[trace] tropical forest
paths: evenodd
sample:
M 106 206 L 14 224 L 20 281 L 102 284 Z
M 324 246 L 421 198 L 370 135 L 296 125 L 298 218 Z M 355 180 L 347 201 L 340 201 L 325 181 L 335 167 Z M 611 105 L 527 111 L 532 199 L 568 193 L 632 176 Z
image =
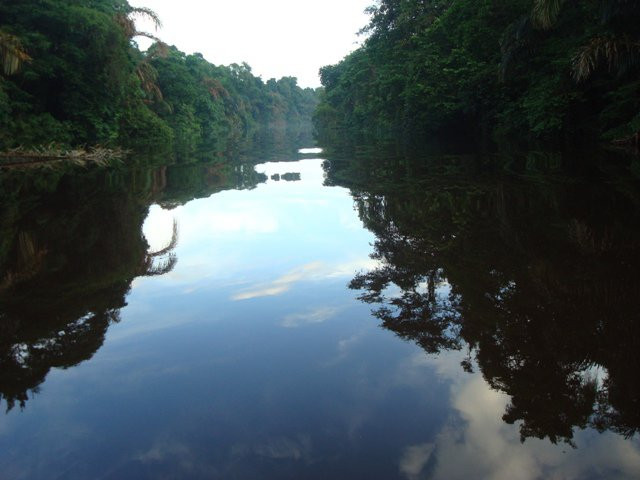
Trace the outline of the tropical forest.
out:
M 358 136 L 444 137 L 479 142 L 545 144 L 557 147 L 605 142 L 637 145 L 640 128 L 640 87 L 638 75 L 640 64 L 640 3 L 626 0 L 599 0 L 580 2 L 557 0 L 496 0 L 464 1 L 384 0 L 370 8 L 371 22 L 362 29 L 367 36 L 364 45 L 337 64 L 321 68 L 323 98 L 315 115 L 322 132 L 343 128 Z
M 0 480 L 303 479 L 441 480 L 640 479 L 640 97 L 640 0 L 335 0 L 315 1 L 0 0 Z
M 198 54 L 187 54 L 162 42 L 151 33 L 137 30 L 135 18 L 146 17 L 159 27 L 162 21 L 152 9 L 131 7 L 125 0 L 53 1 L 36 2 L 4 0 L 0 5 L 0 48 L 3 72 L 0 82 L 0 148 L 5 150 L 18 147 L 31 148 L 54 144 L 62 149 L 83 145 L 155 150 L 170 153 L 179 159 L 193 159 L 225 149 L 227 145 L 266 124 L 282 128 L 309 119 L 316 103 L 315 90 L 300 88 L 293 76 L 265 82 L 252 74 L 250 66 L 245 63 L 226 66 L 215 66 Z M 153 38 L 154 44 L 143 53 L 136 47 L 136 38 Z

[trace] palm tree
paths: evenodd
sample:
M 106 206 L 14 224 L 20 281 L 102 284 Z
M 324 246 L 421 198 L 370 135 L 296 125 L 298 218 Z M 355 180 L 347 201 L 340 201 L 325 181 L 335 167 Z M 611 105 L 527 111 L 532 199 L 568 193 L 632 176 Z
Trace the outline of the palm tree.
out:
M 545 29 L 551 28 L 555 23 L 560 12 L 561 8 L 565 1 L 566 0 L 534 0 L 534 3 L 532 11 L 532 17 L 537 25 Z
M 640 64 L 640 38 L 636 22 L 619 22 L 620 19 L 638 18 L 640 14 L 640 2 L 625 0 L 600 0 L 602 15 L 602 23 L 610 32 L 594 36 L 591 40 L 578 51 L 573 62 L 573 77 L 579 81 L 587 79 L 601 64 L 608 64 L 609 71 L 623 74 Z M 535 24 L 544 29 L 549 29 L 554 25 L 566 0 L 534 0 L 532 15 Z M 627 28 L 619 26 L 627 24 Z
M 139 62 L 136 67 L 136 75 L 140 82 L 140 86 L 146 95 L 145 103 L 163 102 L 163 96 L 162 92 L 157 84 L 158 72 L 149 61 L 149 57 L 145 56 L 144 59 Z
M 601 35 L 593 38 L 584 46 L 579 50 L 573 61 L 573 74 L 575 79 L 579 81 L 587 79 L 595 70 L 599 65 L 608 64 L 609 71 L 613 72 L 624 73 L 636 66 L 640 65 L 640 41 L 627 35 L 613 36 L 615 35 Z
M 177 262 L 177 257 L 174 251 L 178 243 L 179 234 L 177 222 L 174 219 L 173 223 L 172 234 L 170 242 L 163 248 L 154 252 L 148 252 L 145 256 L 140 269 L 140 276 L 160 276 L 172 271 Z
M 125 13 L 118 13 L 116 16 L 116 20 L 123 30 L 128 39 L 132 39 L 135 37 L 145 37 L 160 43 L 160 40 L 154 35 L 150 33 L 137 30 L 135 22 L 136 18 L 144 18 L 152 21 L 156 31 L 163 26 L 158 15 L 151 9 L 143 7 L 128 7 Z
M 31 61 L 31 57 L 26 52 L 23 48 L 19 39 L 13 35 L 7 33 L 0 30 L 0 63 L 2 66 L 2 70 L 5 75 L 13 75 L 19 71 L 23 63 Z
M 150 33 L 138 30 L 134 21 L 139 18 L 144 18 L 152 22 L 156 30 L 163 26 L 159 17 L 153 10 L 143 7 L 134 7 L 128 6 L 125 12 L 116 14 L 116 20 L 123 30 L 125 35 L 130 41 L 137 37 L 144 37 L 153 40 L 155 43 L 148 51 L 146 55 L 139 62 L 136 67 L 136 74 L 140 82 L 140 85 L 147 97 L 146 103 L 162 102 L 163 96 L 161 91 L 157 84 L 157 72 L 150 62 L 154 58 L 167 56 L 168 52 L 168 46 L 157 37 Z

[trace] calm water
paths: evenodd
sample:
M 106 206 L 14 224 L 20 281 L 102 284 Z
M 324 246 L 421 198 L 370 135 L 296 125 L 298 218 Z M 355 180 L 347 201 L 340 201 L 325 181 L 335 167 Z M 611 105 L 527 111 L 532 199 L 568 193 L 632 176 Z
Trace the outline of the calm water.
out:
M 272 479 L 640 478 L 640 319 L 638 315 L 640 251 L 640 193 L 637 180 L 611 165 L 559 174 L 552 159 L 530 159 L 492 173 L 477 157 L 449 157 L 417 162 L 394 158 L 328 158 L 318 150 L 305 151 L 276 163 L 254 155 L 229 165 L 195 165 L 100 171 L 4 173 L 0 227 L 0 391 L 4 412 L 0 418 L 0 479 Z

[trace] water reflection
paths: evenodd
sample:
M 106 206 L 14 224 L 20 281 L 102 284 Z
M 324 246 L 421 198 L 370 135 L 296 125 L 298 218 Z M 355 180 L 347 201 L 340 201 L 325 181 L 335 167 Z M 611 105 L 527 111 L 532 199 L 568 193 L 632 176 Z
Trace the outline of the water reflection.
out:
M 107 328 L 118 321 L 133 280 L 138 277 L 163 275 L 174 269 L 178 259 L 174 252 L 178 242 L 178 224 L 169 225 L 169 242 L 151 251 L 141 230 L 151 203 L 157 202 L 168 208 L 227 189 L 252 188 L 267 178 L 249 169 L 218 163 L 211 165 L 183 165 L 116 172 L 4 172 L 0 178 L 2 197 L 0 268 L 0 396 L 9 411 L 17 404 L 24 407 L 31 391 L 34 395 L 52 367 L 67 369 L 89 359 L 102 346 Z
M 510 397 L 502 417 L 505 422 L 519 425 L 521 439 L 536 438 L 572 442 L 576 429 L 610 430 L 628 438 L 636 434 L 640 425 L 640 325 L 637 312 L 640 284 L 636 273 L 640 264 L 640 221 L 637 184 L 632 190 L 610 181 L 577 177 L 482 174 L 478 158 L 453 158 L 416 162 L 395 158 L 327 162 L 328 183 L 351 186 L 361 220 L 376 236 L 373 257 L 381 266 L 354 276 L 349 288 L 361 291 L 360 300 L 377 306 L 372 311 L 386 329 L 415 342 L 430 354 L 462 349 L 468 353 L 461 360 L 462 368 L 470 372 L 477 366 L 490 386 Z M 416 175 L 421 168 L 426 174 Z
M 637 443 L 611 432 L 598 433 L 594 430 L 576 430 L 573 439 L 578 448 L 572 448 L 564 443 L 556 445 L 545 439 L 530 438 L 524 443 L 519 442 L 517 429 L 502 420 L 501 414 L 510 403 L 510 396 L 489 386 L 481 375 L 464 373 L 459 364 L 467 356 L 465 351 L 448 351 L 436 356 L 421 357 L 415 361 L 434 365 L 443 377 L 452 379 L 451 394 L 452 406 L 459 416 L 459 421 L 449 422 L 430 442 L 417 444 L 406 448 L 404 454 L 405 478 L 455 479 L 474 478 L 502 479 L 507 478 L 535 479 L 544 478 L 582 479 L 587 478 L 636 478 L 640 472 L 640 450 Z
M 263 162 L 269 155 L 236 161 L 88 172 L 0 178 L 2 197 L 0 268 L 3 273 L 0 393 L 9 405 L 27 404 L 0 417 L 0 476 L 11 478 L 211 478 L 444 478 L 636 478 L 640 472 L 640 447 L 624 437 L 636 432 L 637 358 L 634 301 L 638 216 L 633 183 L 492 172 L 472 159 L 448 158 L 444 163 L 395 157 L 359 163 L 358 157 L 321 163 L 315 151 L 280 162 Z M 295 181 L 274 180 L 289 172 L 300 175 Z M 383 328 L 369 315 L 372 307 Z

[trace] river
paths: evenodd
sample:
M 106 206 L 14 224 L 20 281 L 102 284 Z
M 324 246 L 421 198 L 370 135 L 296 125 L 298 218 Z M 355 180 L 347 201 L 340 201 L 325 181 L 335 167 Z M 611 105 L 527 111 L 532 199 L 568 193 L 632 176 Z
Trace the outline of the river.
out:
M 557 166 L 558 157 L 537 155 L 500 162 L 509 168 L 491 168 L 482 156 L 437 156 L 415 160 L 365 151 L 355 156 L 331 154 L 312 148 L 273 157 L 254 152 L 235 162 L 127 168 L 0 173 L 4 197 L 0 217 L 0 399 L 0 479 L 330 479 L 433 479 L 640 478 L 640 319 L 638 315 L 640 251 L 640 192 L 636 178 L 616 161 L 597 168 L 574 163 L 569 174 Z

